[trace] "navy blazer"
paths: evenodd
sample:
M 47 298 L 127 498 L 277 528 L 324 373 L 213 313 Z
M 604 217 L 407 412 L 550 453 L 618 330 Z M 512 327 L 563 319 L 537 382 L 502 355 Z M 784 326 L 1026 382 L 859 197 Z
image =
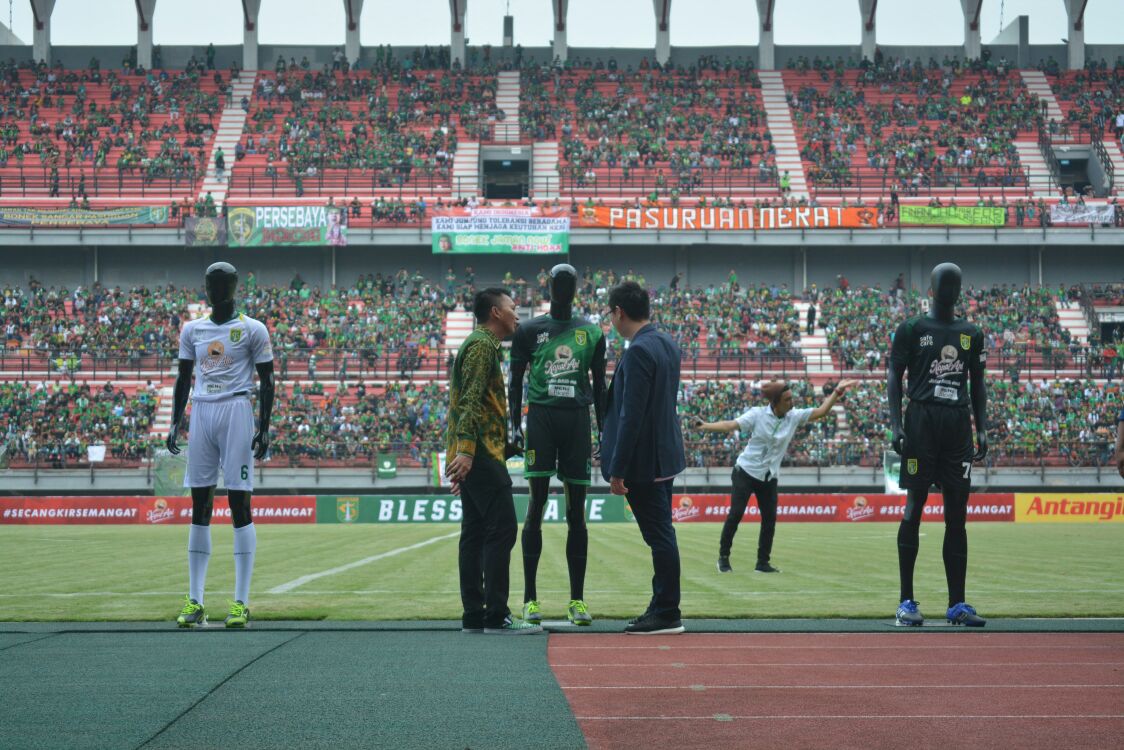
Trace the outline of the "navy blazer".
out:
M 620 477 L 627 481 L 648 482 L 677 475 L 685 469 L 686 461 L 681 430 L 676 408 L 679 387 L 681 352 L 672 338 L 650 323 L 637 332 L 618 364 L 608 391 L 601 447 L 601 465 L 603 478 Z

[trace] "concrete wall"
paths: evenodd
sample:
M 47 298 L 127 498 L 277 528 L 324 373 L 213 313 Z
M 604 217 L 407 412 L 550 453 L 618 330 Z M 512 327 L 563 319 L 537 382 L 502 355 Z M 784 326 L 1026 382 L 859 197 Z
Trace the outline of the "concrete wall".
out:
M 332 251 L 327 248 L 198 249 L 91 247 L 87 248 L 39 249 L 32 255 L 21 249 L 0 248 L 0 284 L 26 284 L 32 274 L 46 285 L 92 284 L 96 276 L 106 285 L 197 285 L 206 266 L 219 259 L 231 262 L 244 274 L 252 271 L 263 284 L 288 284 L 297 273 L 308 283 L 328 287 L 332 282 Z M 807 282 L 831 287 L 842 272 L 853 285 L 881 285 L 885 289 L 903 272 L 910 286 L 926 289 L 932 267 L 945 260 L 959 264 L 968 285 L 1037 283 L 1040 251 L 1045 284 L 1124 280 L 1124 253 L 1110 248 L 1070 246 L 990 247 L 838 247 L 807 248 Z M 682 271 L 688 284 L 700 286 L 723 282 L 732 267 L 744 283 L 785 284 L 794 291 L 803 288 L 805 251 L 798 247 L 689 246 L 574 247 L 567 261 L 577 267 L 610 268 L 622 275 L 631 268 L 645 276 L 651 285 L 666 285 L 676 271 Z M 392 273 L 403 267 L 435 279 L 443 278 L 449 265 L 460 278 L 468 265 L 474 269 L 478 285 L 499 283 L 508 270 L 531 281 L 541 269 L 562 261 L 564 256 L 521 257 L 507 256 L 435 256 L 422 246 L 345 248 L 335 251 L 336 284 L 346 287 L 362 274 Z

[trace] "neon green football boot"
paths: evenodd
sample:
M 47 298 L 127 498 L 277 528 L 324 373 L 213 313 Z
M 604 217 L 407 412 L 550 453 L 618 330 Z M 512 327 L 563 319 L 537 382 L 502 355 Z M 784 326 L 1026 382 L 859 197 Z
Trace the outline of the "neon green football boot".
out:
M 190 628 L 205 625 L 207 621 L 204 606 L 197 601 L 185 595 L 185 603 L 176 621 L 179 628 Z
M 523 612 L 523 620 L 532 623 L 541 623 L 542 617 L 540 603 L 536 600 L 525 602 Z
M 248 607 L 240 601 L 231 601 L 228 615 L 225 619 L 225 627 L 230 628 L 245 628 L 248 622 L 250 613 Z
M 568 619 L 572 624 L 580 626 L 588 626 L 592 624 L 592 618 L 584 601 L 575 599 L 570 601 L 568 609 Z

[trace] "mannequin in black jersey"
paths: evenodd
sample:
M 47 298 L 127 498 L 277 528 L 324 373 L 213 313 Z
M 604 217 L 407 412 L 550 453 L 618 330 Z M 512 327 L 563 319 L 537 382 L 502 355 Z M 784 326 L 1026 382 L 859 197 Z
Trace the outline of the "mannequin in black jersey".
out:
M 898 537 L 900 598 L 897 620 L 899 625 L 921 625 L 923 620 L 913 595 L 913 573 L 919 546 L 919 527 L 931 485 L 940 486 L 944 502 L 945 530 L 943 553 L 949 596 L 948 620 L 956 624 L 979 626 L 986 624 L 965 601 L 967 561 L 966 513 L 970 491 L 970 466 L 987 455 L 985 363 L 982 334 L 975 325 L 955 317 L 955 307 L 961 294 L 961 268 L 949 262 L 935 266 L 931 278 L 932 299 L 929 314 L 904 321 L 896 331 L 886 377 L 893 450 L 903 457 L 900 484 L 908 493 Z M 910 406 L 903 424 L 903 378 L 908 370 Z M 975 428 L 975 447 L 969 417 L 969 405 Z
M 234 266 L 226 262 L 216 262 L 209 266 L 205 274 L 205 292 L 212 309 L 210 320 L 220 325 L 233 319 L 237 315 L 235 311 L 238 276 Z M 264 458 L 270 443 L 269 427 L 275 392 L 273 362 L 267 362 L 255 365 L 260 384 L 258 428 L 253 438 L 254 457 L 259 460 Z M 191 390 L 193 371 L 196 364 L 194 360 L 180 359 L 178 363 L 178 374 L 174 389 L 172 426 L 166 442 L 167 449 L 174 455 L 180 454 L 177 439 Z M 205 487 L 192 487 L 192 524 L 209 526 L 213 510 L 215 486 Z M 227 490 L 233 526 L 238 529 L 252 522 L 250 493 L 242 490 Z
M 585 502 L 590 481 L 591 453 L 588 405 L 593 404 L 599 436 L 602 428 L 606 362 L 605 342 L 599 327 L 573 314 L 573 303 L 577 285 L 577 272 L 570 264 L 558 264 L 550 272 L 550 313 L 523 323 L 513 338 L 509 395 L 510 435 L 514 444 L 524 450 L 525 472 L 530 487 L 530 501 L 521 539 L 524 562 L 525 592 L 524 620 L 541 621 L 536 586 L 537 569 L 542 547 L 542 522 L 551 476 L 557 474 L 564 487 L 568 530 L 566 550 L 571 593 L 568 617 L 577 625 L 591 624 L 583 593 L 589 535 L 585 523 Z M 522 418 L 525 375 L 529 373 L 527 433 L 524 437 Z

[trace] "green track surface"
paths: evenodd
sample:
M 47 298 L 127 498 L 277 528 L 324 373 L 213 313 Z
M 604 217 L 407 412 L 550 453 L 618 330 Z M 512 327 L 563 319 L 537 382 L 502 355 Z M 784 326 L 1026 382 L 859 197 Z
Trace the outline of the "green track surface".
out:
M 457 525 L 263 525 L 258 528 L 258 550 L 251 605 L 254 618 L 284 620 L 454 620 L 460 616 L 455 536 L 308 581 L 279 594 L 269 591 L 298 579 L 454 533 Z M 896 524 L 779 524 L 772 560 L 784 573 L 766 576 L 752 573 L 757 525 L 743 525 L 734 546 L 734 573 L 720 576 L 714 568 L 719 524 L 678 526 L 683 568 L 683 611 L 688 618 L 888 618 L 897 603 Z M 0 619 L 12 621 L 170 621 L 177 613 L 187 586 L 186 527 L 76 526 L 4 526 L 0 536 Z M 970 524 L 969 600 L 988 618 L 1124 616 L 1124 524 Z M 633 523 L 591 526 L 586 599 L 595 618 L 626 619 L 644 611 L 650 590 L 651 558 Z M 569 598 L 565 559 L 565 526 L 546 527 L 538 588 L 546 619 L 562 619 Z M 925 523 L 916 574 L 916 597 L 931 620 L 941 614 L 947 597 L 941 555 L 942 525 Z M 233 586 L 231 527 L 216 525 L 206 600 L 212 616 L 220 615 Z M 517 609 L 522 599 L 521 557 L 518 543 L 512 557 L 511 607 Z
M 0 682 L 4 719 L 0 724 L 0 747 L 11 749 L 65 748 L 69 749 L 226 747 L 241 748 L 356 748 L 361 747 L 522 748 L 528 726 L 551 740 L 551 747 L 581 748 L 585 742 L 546 660 L 546 637 L 504 638 L 433 632 L 186 631 L 59 634 L 13 646 L 14 634 L 0 635 L 0 660 L 5 678 Z

